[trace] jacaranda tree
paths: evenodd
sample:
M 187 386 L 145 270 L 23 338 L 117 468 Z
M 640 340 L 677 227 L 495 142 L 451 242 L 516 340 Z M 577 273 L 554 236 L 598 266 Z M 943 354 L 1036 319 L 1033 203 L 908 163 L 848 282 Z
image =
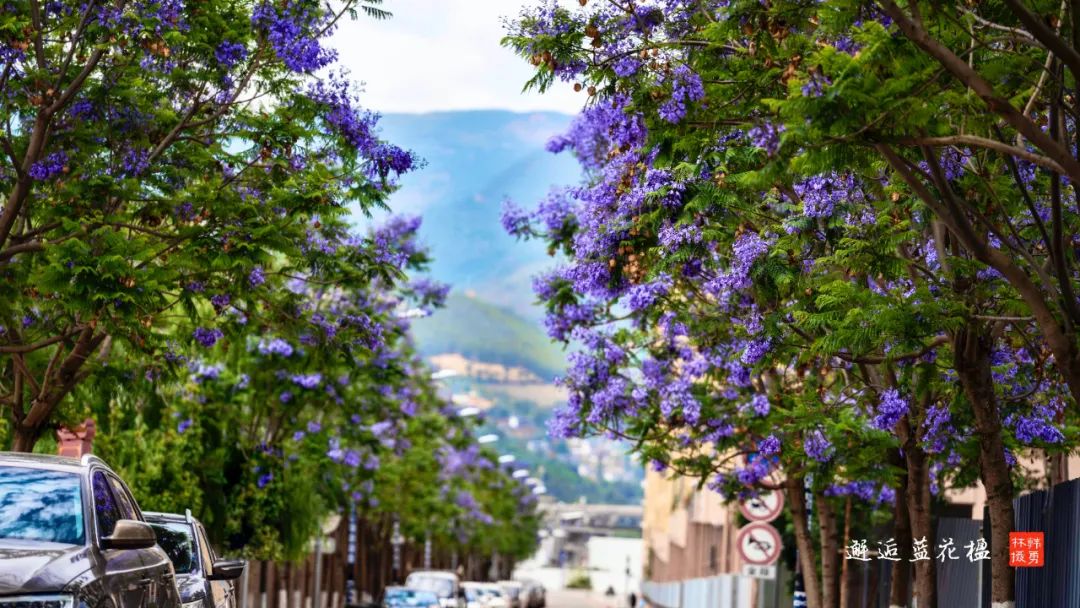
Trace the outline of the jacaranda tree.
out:
M 582 2 L 580 11 L 547 2 L 511 23 L 507 43 L 538 66 L 532 85 L 542 89 L 561 79 L 588 95 L 588 106 L 569 135 L 553 142 L 553 150 L 571 149 L 589 173 L 586 184 L 550 196 L 531 214 L 510 207 L 505 220 L 511 232 L 545 237 L 567 254 L 570 264 L 537 282 L 538 295 L 549 305 L 552 337 L 582 345 L 567 376 L 572 400 L 555 425 L 559 433 L 609 432 L 629 436 L 645 455 L 702 477 L 732 496 L 766 486 L 774 469 L 785 478 L 811 606 L 835 606 L 840 600 L 834 504 L 819 499 L 820 571 L 801 504 L 802 487 L 833 496 L 876 481 L 896 494 L 895 534 L 933 542 L 929 496 L 946 484 L 967 485 L 976 469 L 987 490 L 990 510 L 994 602 L 1012 602 L 1012 570 L 1006 565 L 1013 496 L 1025 477 L 1014 456 L 1020 450 L 1064 454 L 1074 434 L 1077 341 L 1070 310 L 1075 305 L 1076 260 L 1063 235 L 1075 233 L 1063 186 L 1075 163 L 1061 142 L 1076 134 L 1064 95 L 1073 82 L 1054 62 L 1066 63 L 1068 14 L 1047 21 L 1018 2 L 965 7 L 907 2 L 686 2 Z M 935 605 L 933 562 L 919 561 L 915 578 L 919 604 Z M 892 604 L 905 603 L 907 576 L 893 576 Z M 858 494 L 874 501 L 882 496 L 859 487 Z
M 260 325 L 265 295 L 278 291 L 295 275 L 356 281 L 395 274 L 393 261 L 376 243 L 348 236 L 347 213 L 379 204 L 393 187 L 395 178 L 415 165 L 413 154 L 379 140 L 374 131 L 378 116 L 359 107 L 355 88 L 324 43 L 341 19 L 363 12 L 378 18 L 377 0 L 325 3 L 314 0 L 218 2 L 92 0 L 6 3 L 0 22 L 4 133 L 0 182 L 6 194 L 0 214 L 0 279 L 5 287 L 0 309 L 0 394 L 16 450 L 30 450 L 67 396 L 117 351 L 164 357 L 171 343 L 197 342 L 209 347 L 223 335 L 217 298 L 229 298 L 250 324 Z M 179 317 L 193 328 L 186 337 L 172 332 Z M 331 254 L 321 247 L 327 241 L 341 245 Z

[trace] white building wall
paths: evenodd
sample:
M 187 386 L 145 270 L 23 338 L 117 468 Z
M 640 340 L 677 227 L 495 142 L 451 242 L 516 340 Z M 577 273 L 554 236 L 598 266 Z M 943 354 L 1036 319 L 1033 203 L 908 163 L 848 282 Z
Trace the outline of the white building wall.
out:
M 643 542 L 641 538 L 593 537 L 587 541 L 588 559 L 587 563 L 593 590 L 603 593 L 610 585 L 619 595 L 629 591 L 639 592 L 641 583 L 643 548 Z M 629 578 L 626 572 L 629 567 Z

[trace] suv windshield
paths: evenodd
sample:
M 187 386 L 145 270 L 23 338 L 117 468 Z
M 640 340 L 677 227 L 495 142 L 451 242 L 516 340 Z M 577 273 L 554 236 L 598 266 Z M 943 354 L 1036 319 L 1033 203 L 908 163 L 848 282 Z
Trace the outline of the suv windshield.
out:
M 173 564 L 176 574 L 187 574 L 193 572 L 197 566 L 197 561 L 192 529 L 190 525 L 185 523 L 165 523 L 149 522 L 156 534 L 158 545 L 166 552 Z
M 51 470 L 0 466 L 0 523 L 0 539 L 12 539 L 80 545 L 84 543 L 85 533 L 80 478 L 78 474 Z

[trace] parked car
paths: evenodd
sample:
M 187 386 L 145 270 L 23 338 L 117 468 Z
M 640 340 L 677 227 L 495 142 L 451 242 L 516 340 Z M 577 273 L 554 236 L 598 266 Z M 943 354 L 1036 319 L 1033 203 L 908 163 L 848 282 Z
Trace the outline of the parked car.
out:
M 182 607 L 172 564 L 164 550 L 157 546 L 154 531 L 146 521 L 125 483 L 100 459 L 89 454 L 80 460 L 55 456 L 0 452 L 0 606 L 32 606 L 44 608 L 105 608 Z
M 486 598 L 478 586 L 480 583 L 470 582 L 462 582 L 461 585 L 464 595 L 466 608 L 486 608 Z
M 539 583 L 532 580 L 522 580 L 524 601 L 522 608 L 545 608 L 546 604 L 546 589 Z
M 428 571 L 416 571 L 409 574 L 404 585 L 409 588 L 434 592 L 438 598 L 441 608 L 467 608 L 465 595 L 460 583 L 460 579 L 456 573 L 449 571 L 426 570 Z
M 242 575 L 246 565 L 245 560 L 222 560 L 218 558 L 212 546 L 208 541 L 205 527 L 187 511 L 184 515 L 148 512 L 143 515 L 154 529 L 159 544 L 169 556 L 173 564 L 177 578 L 177 583 L 184 608 L 233 608 L 237 605 L 236 592 L 233 582 Z
M 440 604 L 439 599 L 434 592 L 407 588 L 408 587 L 393 586 L 395 587 L 388 587 L 384 590 L 382 602 L 378 605 L 382 608 L 440 608 Z
M 470 598 L 470 594 L 474 589 L 477 596 L 478 606 L 485 608 L 510 608 L 509 594 L 498 585 L 493 583 L 466 582 L 462 584 L 466 591 L 466 598 L 467 602 L 471 602 Z M 473 605 L 469 603 L 469 608 Z
M 497 584 L 501 587 L 508 597 L 509 604 L 509 608 L 526 608 L 526 597 L 524 593 L 524 587 L 522 583 L 518 581 L 499 581 Z

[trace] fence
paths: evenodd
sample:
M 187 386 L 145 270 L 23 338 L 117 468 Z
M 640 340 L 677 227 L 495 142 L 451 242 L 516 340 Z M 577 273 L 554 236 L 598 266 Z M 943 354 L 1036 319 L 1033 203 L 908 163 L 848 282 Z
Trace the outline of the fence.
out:
M 735 575 L 721 575 L 721 576 L 666 583 L 647 581 L 642 584 L 642 594 L 648 604 L 657 608 L 753 608 L 754 604 L 752 579 Z
M 244 576 L 237 585 L 238 608 L 343 608 L 345 604 L 345 569 L 336 555 L 323 555 L 320 571 L 321 600 L 317 606 L 315 600 L 316 557 L 311 556 L 299 563 L 250 562 Z
M 1016 531 L 1044 531 L 1045 553 L 1045 565 L 1041 568 L 1016 568 L 1016 608 L 1080 608 L 1080 479 L 1055 485 L 1050 491 L 1033 492 L 1014 501 Z M 987 567 L 984 577 L 983 608 L 989 607 L 989 570 Z

